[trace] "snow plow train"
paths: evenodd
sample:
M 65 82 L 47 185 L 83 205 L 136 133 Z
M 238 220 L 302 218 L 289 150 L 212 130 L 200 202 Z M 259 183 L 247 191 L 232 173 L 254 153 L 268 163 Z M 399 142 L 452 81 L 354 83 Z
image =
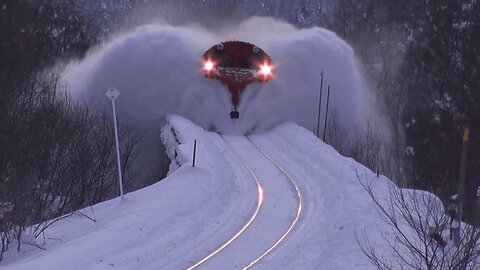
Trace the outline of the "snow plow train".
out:
M 228 41 L 215 45 L 205 52 L 203 56 L 203 69 L 206 78 L 213 79 L 217 79 L 227 86 L 231 94 L 232 109 L 229 116 L 233 119 L 239 118 L 239 113 L 237 109 L 240 101 L 241 94 L 248 84 L 256 82 L 266 83 L 272 75 L 272 68 L 271 58 L 260 48 L 250 43 L 239 41 Z

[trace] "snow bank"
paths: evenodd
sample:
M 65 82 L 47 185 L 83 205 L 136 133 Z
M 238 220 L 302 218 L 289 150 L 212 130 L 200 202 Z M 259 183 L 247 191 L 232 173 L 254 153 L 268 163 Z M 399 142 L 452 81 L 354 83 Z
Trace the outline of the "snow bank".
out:
M 90 209 L 84 209 L 80 211 L 91 216 L 95 215 L 97 221 L 93 222 L 86 218 L 75 215 L 57 222 L 46 231 L 46 251 L 24 245 L 19 255 L 12 249 L 0 264 L 0 268 L 15 270 L 22 269 L 74 270 L 115 268 L 120 269 L 177 269 L 186 268 L 207 252 L 214 249 L 232 230 L 241 226 L 254 207 L 256 192 L 250 194 L 248 190 L 254 188 L 251 179 L 232 161 L 234 157 L 223 154 L 218 135 L 207 133 L 187 120 L 172 116 L 169 120 L 169 126 L 177 131 L 179 142 L 168 142 L 169 149 L 177 149 L 179 153 L 177 160 L 180 167 L 170 173 L 166 179 L 149 187 L 125 195 L 123 200 L 115 199 L 95 205 Z M 198 140 L 198 158 L 196 168 L 191 167 L 191 154 L 193 138 Z
M 116 199 L 95 205 L 91 209 L 95 214 L 96 222 L 74 215 L 55 224 L 46 231 L 46 250 L 27 248 L 19 254 L 9 253 L 6 260 L 0 264 L 0 268 L 15 270 L 22 269 L 70 269 L 74 270 L 115 268 L 120 269 L 183 269 L 197 262 L 231 237 L 247 220 L 255 207 L 257 196 L 257 188 L 248 173 L 223 140 L 218 134 L 208 132 L 179 116 L 169 116 L 162 134 L 172 161 L 170 174 L 165 180 L 144 189 L 127 194 L 123 200 Z M 352 159 L 341 156 L 331 147 L 321 142 L 310 132 L 295 124 L 286 123 L 267 133 L 250 136 L 251 140 L 278 162 L 298 183 L 304 199 L 304 207 L 298 224 L 280 246 L 259 262 L 258 268 L 264 269 L 374 269 L 363 254 L 356 240 L 356 235 L 366 233 L 372 245 L 388 256 L 392 255 L 383 239 L 390 231 L 378 214 L 375 206 L 360 182 L 368 184 L 379 201 L 388 205 L 392 190 L 399 190 L 390 180 L 382 176 L 377 178 L 375 174 Z M 411 196 L 422 196 L 438 206 L 439 214 L 444 213 L 441 204 L 432 194 L 417 191 L 403 190 L 409 204 Z M 244 138 L 229 137 L 229 141 L 241 149 L 245 157 L 259 155 L 253 146 L 241 148 L 248 141 Z M 191 168 L 194 139 L 198 144 L 196 166 Z M 280 222 L 271 222 L 263 226 L 263 230 L 274 231 Z M 220 269 L 229 269 L 231 260 L 219 260 L 225 262 Z M 407 235 L 415 237 L 414 233 L 405 226 Z M 264 174 L 268 172 L 262 167 L 256 169 Z M 84 213 L 91 215 L 90 209 L 83 209 Z M 234 255 L 242 257 L 242 251 Z M 265 201 L 272 197 L 266 194 Z
M 270 154 L 298 181 L 302 190 L 305 202 L 304 216 L 300 220 L 300 227 L 296 232 L 295 237 L 287 242 L 269 261 L 264 263 L 266 269 L 375 269 L 364 255 L 357 241 L 357 236 L 361 239 L 364 234 L 368 236 L 370 243 L 382 254 L 388 258 L 393 255 L 383 239 L 391 230 L 378 214 L 377 209 L 361 183 L 370 186 L 375 197 L 384 205 L 388 206 L 392 202 L 390 195 L 392 191 L 404 192 L 407 206 L 411 206 L 413 197 L 425 199 L 430 198 L 435 207 L 443 213 L 443 207 L 439 199 L 430 193 L 399 189 L 394 183 L 384 176 L 377 177 L 372 171 L 351 159 L 340 155 L 336 150 L 317 139 L 312 133 L 293 123 L 289 123 L 278 127 L 265 135 L 258 135 L 252 136 L 253 141 Z M 415 233 L 400 220 L 401 225 L 410 239 L 415 239 Z

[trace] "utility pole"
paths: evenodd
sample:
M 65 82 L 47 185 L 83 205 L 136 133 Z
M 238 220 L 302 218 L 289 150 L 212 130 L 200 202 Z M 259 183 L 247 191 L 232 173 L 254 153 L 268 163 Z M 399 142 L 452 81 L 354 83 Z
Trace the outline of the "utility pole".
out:
M 321 104 L 323 88 L 323 76 L 324 72 L 322 70 L 321 72 L 321 78 L 320 91 L 318 107 L 317 125 L 316 132 L 317 137 L 319 138 L 319 130 L 320 122 L 321 108 Z
M 197 142 L 196 138 L 194 141 L 193 156 L 193 162 L 192 167 L 195 167 L 196 157 Z
M 115 105 L 115 100 L 119 95 L 121 93 L 117 90 L 113 88 L 111 88 L 111 89 L 107 91 L 106 95 L 112 102 L 113 115 L 114 127 L 115 135 L 116 147 L 117 159 L 118 171 L 118 175 L 120 194 L 121 198 L 123 198 L 123 185 L 122 172 L 121 165 L 120 152 L 119 143 L 118 132 L 117 121 Z
M 325 139 L 326 141 L 326 133 L 328 118 L 329 99 L 330 93 L 330 84 L 328 87 L 327 96 L 327 100 L 325 116 L 324 131 L 323 137 L 323 141 L 326 142 Z
M 459 179 L 458 192 L 458 216 L 459 222 L 461 222 L 463 217 L 463 210 L 465 199 L 466 174 L 467 160 L 468 147 L 469 137 L 469 131 L 470 133 L 469 127 L 465 127 L 463 133 L 463 142 L 461 158 L 460 171 Z

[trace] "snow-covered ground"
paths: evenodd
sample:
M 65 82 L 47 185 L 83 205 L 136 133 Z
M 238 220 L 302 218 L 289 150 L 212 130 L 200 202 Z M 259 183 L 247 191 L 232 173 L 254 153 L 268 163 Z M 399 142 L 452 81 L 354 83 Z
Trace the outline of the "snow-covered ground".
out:
M 365 181 L 371 181 L 379 195 L 388 193 L 389 180 L 383 177 L 378 178 L 369 170 L 351 159 L 344 157 L 315 137 L 312 133 L 293 123 L 284 124 L 265 134 L 250 136 L 222 136 L 207 131 L 178 116 L 170 116 L 163 132 L 168 154 L 173 160 L 169 176 L 164 180 L 149 187 L 128 194 L 121 200 L 117 198 L 81 211 L 91 216 L 94 212 L 96 223 L 82 216 L 69 217 L 56 223 L 47 230 L 46 250 L 28 248 L 18 254 L 12 251 L 8 253 L 0 268 L 16 270 L 25 269 L 70 269 L 74 270 L 93 269 L 185 269 L 194 265 L 223 245 L 239 231 L 243 232 L 237 239 L 199 266 L 199 269 L 241 269 L 275 243 L 289 227 L 298 212 L 298 198 L 295 188 L 281 172 L 260 153 L 256 146 L 267 154 L 295 180 L 302 195 L 303 205 L 298 222 L 280 244 L 254 266 L 260 269 L 373 269 L 357 244 L 355 233 L 366 231 L 374 245 L 381 247 L 381 233 L 385 228 L 371 200 L 358 181 L 357 174 Z M 250 172 L 242 161 L 256 174 L 263 190 L 262 195 Z M 196 166 L 192 167 L 193 140 L 197 140 Z

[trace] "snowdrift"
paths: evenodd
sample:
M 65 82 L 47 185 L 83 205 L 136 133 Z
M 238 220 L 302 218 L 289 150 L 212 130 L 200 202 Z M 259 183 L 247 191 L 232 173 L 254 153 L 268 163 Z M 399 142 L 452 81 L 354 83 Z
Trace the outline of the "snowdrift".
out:
M 20 254 L 10 250 L 0 268 L 15 270 L 26 269 L 79 269 L 183 269 L 194 263 L 207 251 L 212 250 L 239 228 L 255 206 L 256 188 L 248 173 L 231 152 L 218 134 L 209 132 L 178 116 L 169 116 L 161 136 L 167 147 L 167 153 L 172 160 L 169 176 L 164 180 L 149 187 L 125 195 L 123 200 L 117 198 L 80 211 L 86 214 L 95 214 L 96 222 L 77 215 L 59 221 L 46 231 L 45 251 L 24 245 Z M 280 125 L 268 133 L 249 137 L 253 142 L 269 154 L 296 179 L 304 196 L 305 208 L 294 231 L 273 253 L 262 260 L 260 267 L 267 269 L 373 269 L 357 244 L 355 233 L 366 232 L 372 244 L 381 249 L 384 245 L 382 236 L 388 229 L 379 217 L 371 200 L 360 183 L 359 179 L 369 184 L 380 201 L 388 200 L 389 190 L 397 188 L 385 177 L 376 177 L 374 173 L 351 159 L 341 156 L 331 147 L 323 143 L 307 130 L 293 123 Z M 198 142 L 196 166 L 191 166 L 194 139 Z M 229 269 L 229 265 L 225 265 L 223 269 Z

